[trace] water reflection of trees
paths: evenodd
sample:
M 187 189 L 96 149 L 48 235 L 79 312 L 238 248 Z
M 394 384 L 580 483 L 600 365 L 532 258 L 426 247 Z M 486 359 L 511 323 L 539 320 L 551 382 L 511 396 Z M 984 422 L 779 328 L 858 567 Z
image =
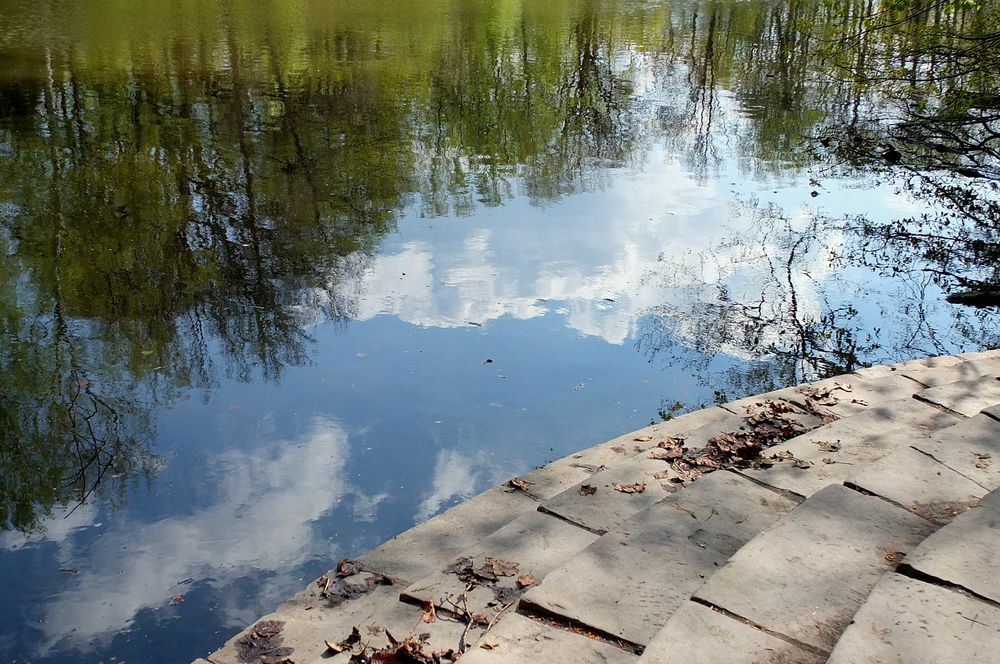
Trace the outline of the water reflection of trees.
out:
M 996 208 L 964 181 L 922 180 L 932 171 L 989 182 L 996 156 L 991 68 L 969 69 L 968 42 L 955 26 L 973 25 L 989 40 L 990 6 L 976 16 L 940 4 L 921 25 L 890 33 L 870 29 L 871 2 L 695 3 L 644 5 L 604 0 L 564 0 L 553 2 L 429 0 L 425 6 L 339 1 L 328 3 L 195 3 L 131 12 L 126 29 L 102 27 L 120 13 L 97 2 L 53 12 L 50 3 L 26 3 L 10 9 L 24 39 L 0 43 L 0 50 L 22 66 L 0 70 L 0 313 L 4 467 L 19 479 L 4 483 L 2 524 L 31 527 L 34 504 L 45 507 L 88 494 L 101 478 L 140 475 L 154 468 L 152 408 L 193 387 L 210 388 L 224 371 L 237 379 L 278 379 L 284 367 L 308 360 L 308 321 L 349 319 L 365 262 L 402 209 L 413 203 L 426 215 L 463 214 L 521 193 L 538 203 L 602 185 L 608 169 L 641 157 L 650 129 L 705 179 L 735 155 L 743 173 L 779 175 L 810 162 L 808 147 L 823 132 L 857 139 L 833 142 L 822 158 L 892 178 L 891 169 L 910 167 L 910 186 L 949 213 L 890 227 L 864 218 L 838 228 L 857 241 L 847 259 L 898 271 L 934 263 L 939 272 L 914 274 L 913 293 L 925 293 L 922 278 L 952 279 L 969 290 L 997 283 Z M 646 349 L 664 348 L 684 334 L 703 351 L 779 358 L 737 379 L 743 391 L 849 370 L 864 362 L 878 342 L 860 328 L 854 308 L 825 302 L 807 311 L 797 297 L 803 260 L 819 251 L 822 236 L 784 223 L 747 225 L 726 250 L 765 268 L 759 294 L 712 286 L 676 307 L 655 310 Z M 951 43 L 951 82 L 922 80 L 922 71 L 938 71 L 934 43 Z M 918 104 L 890 114 L 871 112 L 888 98 Z M 970 313 L 958 326 L 971 339 L 980 328 Z M 957 134 L 967 145 L 960 161 L 953 160 Z M 902 156 L 890 163 L 887 143 Z
M 853 258 L 882 270 L 896 270 L 905 265 L 918 265 L 931 274 L 953 302 L 981 307 L 1000 307 L 1000 199 L 996 193 L 1000 175 L 1000 101 L 996 71 L 1000 63 L 1000 7 L 991 1 L 974 7 L 951 3 L 905 4 L 858 27 L 869 36 L 854 49 L 860 54 L 846 69 L 854 83 L 884 101 L 882 113 L 863 116 L 848 126 L 836 126 L 822 139 L 832 161 L 891 180 L 926 205 L 925 213 L 886 224 L 864 218 L 857 219 L 851 230 L 864 241 L 854 248 Z
M 631 90 L 615 62 L 622 39 L 615 12 L 596 0 L 541 16 L 499 21 L 497 7 L 462 2 L 459 20 L 417 47 L 417 64 L 402 56 L 381 63 L 382 38 L 332 17 L 319 31 L 269 5 L 249 24 L 220 5 L 220 15 L 197 28 L 175 18 L 146 42 L 82 47 L 63 38 L 77 31 L 68 18 L 45 11 L 20 17 L 42 46 L 20 52 L 29 72 L 0 74 L 0 252 L 5 279 L 0 287 L 3 483 L 0 525 L 30 530 L 57 505 L 99 493 L 119 496 L 132 480 L 155 470 L 153 409 L 194 387 L 210 389 L 222 371 L 239 380 L 279 378 L 284 367 L 308 360 L 308 322 L 349 319 L 366 261 L 403 208 L 415 199 L 431 215 L 498 204 L 511 195 L 516 177 L 536 199 L 553 198 L 589 185 L 586 173 L 627 159 L 636 146 Z M 406 32 L 388 35 L 390 49 L 408 41 Z M 100 9 L 79 8 L 81 21 Z

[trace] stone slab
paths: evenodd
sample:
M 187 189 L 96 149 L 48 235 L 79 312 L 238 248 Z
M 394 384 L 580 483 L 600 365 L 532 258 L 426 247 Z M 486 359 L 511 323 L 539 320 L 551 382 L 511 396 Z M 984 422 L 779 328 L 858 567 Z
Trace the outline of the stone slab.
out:
M 792 509 L 796 504 L 774 492 L 732 473 L 720 471 L 703 476 L 691 485 L 643 511 L 611 531 L 558 569 L 549 574 L 539 586 L 530 590 L 522 600 L 523 605 L 552 613 L 639 645 L 647 644 L 678 607 L 741 546 Z
M 929 367 L 901 369 L 900 373 L 929 387 L 940 387 L 954 382 L 987 379 L 1000 374 L 1000 357 L 962 361 L 949 367 Z
M 920 393 L 919 398 L 933 404 L 941 406 L 969 417 L 976 415 L 981 411 L 1000 403 L 1000 381 L 988 379 L 974 379 L 960 381 L 937 387 L 930 388 Z
M 903 371 L 921 371 L 925 369 L 946 368 L 966 361 L 959 356 L 947 355 L 924 358 L 899 363 L 878 365 L 857 370 L 854 373 L 867 379 L 871 379 Z
M 912 447 L 931 456 L 936 460 L 990 491 L 1000 488 L 1000 422 L 985 415 L 980 414 L 941 431 L 927 440 L 917 439 L 913 441 Z
M 983 409 L 982 413 L 996 420 L 1000 421 L 1000 404 Z
M 535 511 L 538 503 L 522 492 L 503 487 L 494 487 L 401 534 L 358 558 L 359 562 L 365 566 L 410 582 L 424 577 L 438 569 L 443 561 L 454 558 L 457 554 L 523 514 Z
M 534 662 L 548 664 L 626 664 L 638 661 L 635 655 L 610 644 L 533 620 L 517 614 L 502 618 L 501 622 L 482 638 L 480 645 L 486 644 L 490 648 L 477 647 L 465 652 L 460 661 L 464 664 L 522 664 Z
M 648 449 L 636 454 L 629 459 L 596 473 L 583 482 L 542 503 L 541 509 L 598 533 L 605 533 L 670 494 L 660 486 L 674 475 L 666 461 L 649 458 Z M 720 411 L 723 415 L 716 416 L 710 421 L 687 434 L 686 443 L 689 448 L 702 447 L 712 438 L 724 432 L 738 429 L 744 422 L 744 417 Z M 615 484 L 626 485 L 638 483 L 643 482 L 647 485 L 643 493 L 623 493 L 614 488 Z M 594 493 L 581 494 L 582 484 L 587 484 L 597 489 Z M 656 473 L 668 473 L 663 477 L 657 480 Z M 650 441 L 654 448 L 659 439 Z
M 840 639 L 828 660 L 829 664 L 880 664 L 895 663 L 918 664 L 991 664 L 996 662 L 1000 646 L 1000 609 L 957 592 L 895 574 L 887 574 L 877 585 L 868 600 L 855 615 L 853 622 Z
M 721 405 L 721 407 L 737 415 L 746 415 L 746 407 L 766 401 L 792 401 L 800 398 L 801 394 L 797 391 L 797 387 L 793 386 L 772 391 L 757 395 L 753 395 L 739 399 Z
M 926 521 L 875 497 L 867 496 L 838 485 L 832 485 L 816 493 L 742 548 L 695 593 L 695 597 L 733 613 L 767 629 L 784 635 L 822 651 L 829 651 L 879 578 L 892 567 L 896 552 L 907 553 L 935 529 Z
M 809 496 L 831 483 L 841 483 L 858 467 L 876 461 L 911 442 L 962 421 L 959 417 L 945 413 L 931 405 L 908 397 L 872 407 L 864 412 L 838 420 L 773 447 L 766 451 L 768 455 L 791 453 L 796 460 L 805 461 L 813 465 L 804 469 L 796 465 L 794 460 L 784 461 L 768 468 L 740 470 L 743 474 L 770 485 L 791 491 L 803 496 Z M 823 450 L 820 443 L 834 443 L 840 447 L 838 451 Z
M 964 361 L 968 361 L 978 359 L 987 359 L 1000 357 L 1000 348 L 991 350 L 972 352 L 960 354 L 955 356 Z
M 320 596 L 318 587 L 311 583 L 309 588 L 299 593 L 272 613 L 261 618 L 255 625 L 264 620 L 278 620 L 284 623 L 277 645 L 292 648 L 291 659 L 302 664 L 312 661 L 319 662 L 326 651 L 325 640 L 340 641 L 347 637 L 355 626 L 365 636 L 384 645 L 384 629 L 389 629 L 396 638 L 406 638 L 417 625 L 418 632 L 431 634 L 428 646 L 434 649 L 456 647 L 464 628 L 461 623 L 440 621 L 430 625 L 420 622 L 421 610 L 417 607 L 403 605 L 398 600 L 399 586 L 379 586 L 369 593 L 334 605 Z M 239 651 L 238 642 L 253 630 L 253 625 L 231 639 L 220 649 L 206 658 L 212 664 L 246 664 Z M 349 577 L 351 584 L 358 581 Z
M 961 586 L 993 601 L 1000 603 L 1000 577 L 997 573 L 997 565 L 1000 560 L 1000 508 L 995 501 L 984 501 L 980 506 L 970 509 L 929 537 L 907 556 L 905 564 L 925 574 Z
M 538 500 L 547 500 L 570 488 L 586 482 L 594 472 L 614 466 L 654 447 L 661 441 L 673 436 L 686 436 L 704 427 L 710 428 L 728 426 L 733 420 L 732 414 L 718 406 L 690 412 L 665 422 L 661 422 L 629 433 L 562 458 L 518 477 L 532 484 L 527 491 Z
M 639 660 L 639 664 L 819 664 L 825 660 L 822 656 L 809 652 L 765 632 L 728 617 L 703 605 L 692 602 L 685 602 L 650 643 Z
M 400 595 L 408 601 L 419 603 L 431 601 L 440 607 L 448 608 L 448 598 L 455 602 L 465 592 L 466 583 L 444 569 L 460 557 L 474 558 L 478 566 L 483 564 L 486 556 L 517 564 L 517 573 L 513 576 L 500 576 L 494 587 L 478 585 L 465 593 L 469 610 L 490 616 L 500 609 L 503 603 L 496 599 L 493 587 L 513 590 L 517 588 L 516 576 L 530 572 L 538 583 L 552 570 L 597 540 L 597 535 L 544 513 L 533 512 L 524 515 L 454 557 L 441 559 L 434 572 L 406 588 Z
M 794 388 L 797 393 L 802 394 L 811 389 L 819 389 L 832 388 L 839 384 L 847 387 L 849 390 L 836 389 L 831 393 L 837 400 L 836 404 L 822 406 L 823 409 L 840 417 L 846 417 L 866 411 L 870 408 L 901 399 L 908 398 L 926 389 L 921 384 L 897 373 L 874 377 L 869 379 L 856 374 L 843 375 Z M 793 401 L 801 401 L 801 397 L 787 397 Z
M 906 447 L 852 473 L 848 478 L 847 483 L 891 501 L 928 520 L 940 524 L 946 523 L 978 502 L 988 491 L 979 485 L 923 453 L 910 447 Z
M 541 505 L 540 509 L 599 534 L 603 534 L 670 494 L 660 485 L 676 475 L 664 461 L 639 457 L 632 459 L 595 474 L 585 482 L 571 488 Z M 624 493 L 615 489 L 613 485 L 632 485 L 640 482 L 645 483 L 646 487 L 642 493 Z M 583 490 L 584 484 L 595 489 L 592 493 Z M 655 479 L 656 473 L 666 473 L 662 479 Z

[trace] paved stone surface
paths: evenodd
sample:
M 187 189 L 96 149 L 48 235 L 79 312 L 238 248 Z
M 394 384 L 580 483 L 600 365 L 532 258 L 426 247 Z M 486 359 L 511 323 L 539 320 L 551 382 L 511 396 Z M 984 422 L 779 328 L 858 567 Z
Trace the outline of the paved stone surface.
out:
M 912 371 L 921 371 L 926 369 L 947 368 L 966 361 L 962 356 L 947 355 L 918 359 L 891 365 L 878 365 L 858 370 L 854 373 L 867 379 L 871 379 L 907 370 Z
M 689 435 L 701 428 L 716 429 L 734 422 L 733 415 L 728 411 L 717 407 L 713 407 L 687 413 L 671 420 L 640 429 L 558 460 L 518 477 L 531 483 L 527 491 L 539 500 L 548 500 L 566 490 L 583 483 L 587 483 L 595 472 L 609 468 L 630 460 L 654 447 L 661 441 L 671 437 Z
M 917 438 L 912 441 L 912 447 L 931 456 L 940 463 L 978 484 L 985 490 L 991 491 L 1000 488 L 1000 422 L 985 415 L 981 414 L 950 427 L 927 439 Z
M 420 621 L 421 609 L 398 603 L 399 587 L 380 586 L 368 594 L 333 605 L 318 595 L 320 590 L 313 585 L 280 607 L 277 611 L 262 618 L 255 625 L 265 620 L 277 620 L 285 623 L 279 636 L 273 638 L 275 647 L 291 647 L 294 651 L 289 655 L 296 663 L 318 662 L 327 650 L 324 640 L 339 642 L 347 637 L 355 626 L 366 637 L 381 645 L 385 643 L 384 629 L 388 629 L 396 638 L 406 638 L 416 626 L 419 632 L 432 634 L 427 646 L 433 649 L 457 647 L 465 625 L 455 622 L 439 621 L 429 625 Z M 206 658 L 213 664 L 247 664 L 242 657 L 238 643 L 253 631 L 253 626 L 231 639 L 218 651 Z
M 957 382 L 925 390 L 920 393 L 919 398 L 928 402 L 947 408 L 952 411 L 971 417 L 977 414 L 985 408 L 989 408 L 1000 403 L 1000 381 L 993 379 L 976 379 Z
M 769 485 L 792 491 L 803 496 L 809 496 L 831 483 L 842 483 L 855 469 L 879 459 L 915 440 L 961 422 L 959 417 L 945 413 L 931 405 L 911 398 L 905 398 L 873 407 L 859 414 L 837 421 L 768 449 L 767 455 L 792 454 L 796 460 L 805 461 L 813 465 L 805 469 L 798 467 L 792 459 L 765 469 L 740 471 L 746 475 Z
M 689 487 L 652 506 L 625 522 L 546 577 L 539 587 L 529 590 L 522 603 L 555 614 L 640 645 L 648 643 L 676 609 L 741 546 L 793 508 L 795 503 L 770 490 L 732 473 L 720 471 L 702 477 Z
M 938 367 L 901 368 L 901 373 L 930 387 L 939 387 L 958 381 L 978 380 L 982 377 L 994 377 L 1000 373 L 1000 358 L 982 358 L 963 361 L 946 368 Z
M 728 617 L 705 606 L 691 602 L 685 602 L 650 643 L 639 660 L 639 664 L 818 664 L 825 661 L 825 657 L 802 649 L 772 635 Z
M 921 384 L 897 373 L 868 379 L 856 374 L 848 374 L 802 386 L 794 389 L 802 395 L 814 389 L 832 389 L 832 394 L 837 400 L 835 404 L 823 406 L 823 409 L 844 418 L 861 413 L 872 407 L 900 399 L 909 398 L 925 389 Z M 842 385 L 848 389 L 834 389 L 838 385 Z
M 830 664 L 994 664 L 1000 652 L 1000 609 L 951 590 L 893 574 L 886 574 L 856 615 L 853 623 L 845 632 L 828 660 Z
M 537 510 L 537 502 L 522 492 L 503 487 L 495 487 L 464 502 L 392 539 L 357 559 L 365 566 L 410 582 L 420 579 L 441 567 L 441 561 L 448 560 L 519 516 Z
M 487 644 L 487 648 L 477 647 L 467 652 L 461 659 L 462 664 L 624 664 L 638 662 L 638 657 L 612 645 L 571 632 L 553 627 L 516 614 L 505 618 L 481 640 L 481 644 Z
M 1000 559 L 1000 507 L 994 499 L 970 509 L 922 542 L 904 561 L 907 565 L 920 572 L 963 587 L 1000 604 L 1000 576 L 996 567 Z
M 737 552 L 725 567 L 710 578 L 694 596 L 766 628 L 828 652 L 881 575 L 890 569 L 894 552 L 908 552 L 934 529 L 931 524 L 877 498 L 863 495 L 841 486 L 832 485 L 815 494 Z
M 534 512 L 524 515 L 452 558 L 442 560 L 435 572 L 411 585 L 402 592 L 403 597 L 416 602 L 433 601 L 437 606 L 448 607 L 447 597 L 457 602 L 467 585 L 454 574 L 443 569 L 460 557 L 473 558 L 477 567 L 484 564 L 486 556 L 517 564 L 516 575 L 500 576 L 495 586 L 478 585 L 466 593 L 469 610 L 491 616 L 511 599 L 496 598 L 494 588 L 506 588 L 509 592 L 517 588 L 516 577 L 529 572 L 539 582 L 553 569 L 597 540 L 597 535 L 544 513 Z M 520 592 L 510 592 L 512 599 Z
M 848 483 L 891 501 L 924 518 L 939 524 L 946 523 L 972 506 L 978 504 L 980 498 L 987 493 L 986 489 L 921 452 L 908 447 L 892 454 L 851 474 Z
M 603 534 L 669 495 L 660 485 L 675 475 L 666 462 L 643 457 L 627 461 L 595 474 L 585 482 L 571 488 L 541 505 L 542 510 L 597 533 Z M 645 490 L 640 493 L 624 493 L 615 489 L 614 484 L 629 485 L 641 482 L 645 484 Z M 656 473 L 665 473 L 661 479 L 655 479 Z M 591 493 L 583 485 L 591 486 L 595 491 Z
M 642 451 L 630 459 L 596 473 L 586 481 L 565 491 L 554 498 L 542 504 L 542 509 L 598 533 L 605 533 L 670 494 L 661 487 L 673 475 L 667 462 L 650 458 L 648 451 Z M 724 431 L 737 430 L 743 423 L 743 417 L 721 411 L 725 415 L 720 415 L 708 423 L 692 431 L 687 435 L 686 442 L 689 448 L 704 446 L 709 439 Z M 624 493 L 615 489 L 614 484 L 629 485 L 639 482 L 646 483 L 646 489 L 641 493 Z M 597 490 L 592 493 L 581 494 L 582 484 L 588 484 Z M 653 448 L 661 439 L 654 438 L 650 443 Z M 666 473 L 662 478 L 656 478 L 657 473 Z
M 999 421 L 1000 421 L 1000 404 L 984 409 L 982 412 L 988 416 Z

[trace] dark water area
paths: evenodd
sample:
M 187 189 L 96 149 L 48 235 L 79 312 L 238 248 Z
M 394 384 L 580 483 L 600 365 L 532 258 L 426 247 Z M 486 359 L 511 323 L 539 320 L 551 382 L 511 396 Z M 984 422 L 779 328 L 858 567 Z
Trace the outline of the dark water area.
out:
M 991 153 L 943 166 L 947 183 L 923 179 L 931 149 L 917 146 L 891 89 L 846 76 L 843 61 L 903 64 L 916 37 L 861 38 L 848 50 L 834 40 L 862 26 L 864 3 L 439 0 L 352 2 L 346 0 L 0 1 L 0 583 L 0 662 L 186 662 L 205 654 L 326 570 L 495 484 L 556 458 L 686 410 L 873 364 L 998 346 L 997 309 L 949 302 L 947 294 L 993 282 L 997 234 L 987 223 L 959 236 L 926 233 L 924 225 L 962 211 L 973 191 L 987 207 L 996 188 Z M 940 88 L 915 89 L 912 76 L 906 99 L 945 99 Z M 990 83 L 964 83 L 962 100 Z M 963 112 L 989 106 L 978 97 Z

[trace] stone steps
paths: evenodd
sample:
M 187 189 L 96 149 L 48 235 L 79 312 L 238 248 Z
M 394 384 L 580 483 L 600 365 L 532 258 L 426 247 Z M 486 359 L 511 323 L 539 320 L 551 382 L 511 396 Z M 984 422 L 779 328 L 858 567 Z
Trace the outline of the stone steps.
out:
M 701 604 L 701 608 L 688 607 L 672 618 L 650 643 L 639 661 L 643 664 L 686 661 L 685 653 L 719 649 L 717 629 L 723 629 L 739 657 L 730 661 L 775 662 L 823 661 L 882 575 L 893 568 L 898 557 L 911 550 L 936 528 L 921 518 L 876 497 L 864 495 L 840 485 L 830 485 L 816 493 L 737 551 L 726 564 L 693 593 L 688 604 Z M 703 609 L 713 610 L 740 628 L 713 618 L 709 619 Z M 691 629 L 692 616 L 705 624 L 705 629 Z
M 985 664 L 996 661 L 1000 646 L 1000 580 L 995 572 L 1000 557 L 1000 492 L 994 491 L 973 507 L 927 538 L 907 556 L 897 573 L 886 573 L 875 587 L 835 646 L 828 661 L 832 664 L 873 664 L 894 661 L 922 664 L 962 663 Z
M 378 573 L 393 577 L 396 583 L 333 604 L 315 583 L 264 619 L 283 621 L 282 641 L 294 649 L 295 663 L 346 660 L 346 653 L 329 659 L 324 640 L 339 641 L 357 626 L 365 639 L 383 646 L 387 628 L 396 638 L 427 633 L 427 651 L 469 646 L 462 662 L 630 662 L 634 661 L 665 662 L 822 661 L 879 578 L 938 525 L 977 502 L 1000 482 L 990 459 L 1000 460 L 1000 406 L 979 411 L 1000 401 L 1000 352 L 926 360 L 866 370 L 814 385 L 790 388 L 698 411 L 621 436 L 520 476 L 516 482 L 489 490 L 400 535 L 356 560 L 359 570 L 342 581 L 358 586 Z M 771 398 L 802 406 L 806 392 L 833 386 L 839 398 L 796 418 L 809 431 L 767 451 L 793 455 L 798 462 L 779 463 L 768 469 L 710 472 L 678 492 L 668 463 L 649 456 L 660 441 L 680 435 L 691 450 L 746 424 L 746 407 Z M 944 502 L 952 506 L 940 516 L 918 504 L 922 493 L 889 490 L 877 470 L 903 475 L 902 462 L 919 478 L 938 478 Z M 448 566 L 465 557 L 479 570 L 489 557 L 518 566 L 470 589 Z M 247 644 L 255 645 L 253 625 L 207 659 L 214 664 L 245 662 Z M 463 610 L 484 615 L 493 625 L 467 627 L 459 615 Z M 622 493 L 613 486 L 645 482 L 642 493 Z M 438 620 L 428 624 L 420 620 L 430 603 L 437 607 Z M 527 588 L 516 580 L 530 572 Z M 741 647 L 759 654 L 749 661 Z
M 958 648 L 953 641 L 982 610 L 984 640 L 1000 645 L 1000 583 L 994 573 L 1000 557 L 1000 471 L 990 461 L 1000 458 L 1000 421 L 994 418 L 996 407 L 909 440 L 895 451 L 847 476 L 847 484 L 857 490 L 833 484 L 819 491 L 743 548 L 684 603 L 648 645 L 639 662 L 655 664 L 701 662 L 829 662 L 936 662 L 995 661 L 995 650 L 985 656 L 974 641 Z M 897 561 L 913 577 L 942 580 L 940 586 L 895 574 Z M 934 647 L 924 647 L 907 640 L 919 633 L 915 643 L 934 640 Z M 842 420 L 813 433 L 819 434 L 848 420 Z M 757 477 L 770 482 L 763 470 Z M 967 658 L 968 651 L 981 653 Z

